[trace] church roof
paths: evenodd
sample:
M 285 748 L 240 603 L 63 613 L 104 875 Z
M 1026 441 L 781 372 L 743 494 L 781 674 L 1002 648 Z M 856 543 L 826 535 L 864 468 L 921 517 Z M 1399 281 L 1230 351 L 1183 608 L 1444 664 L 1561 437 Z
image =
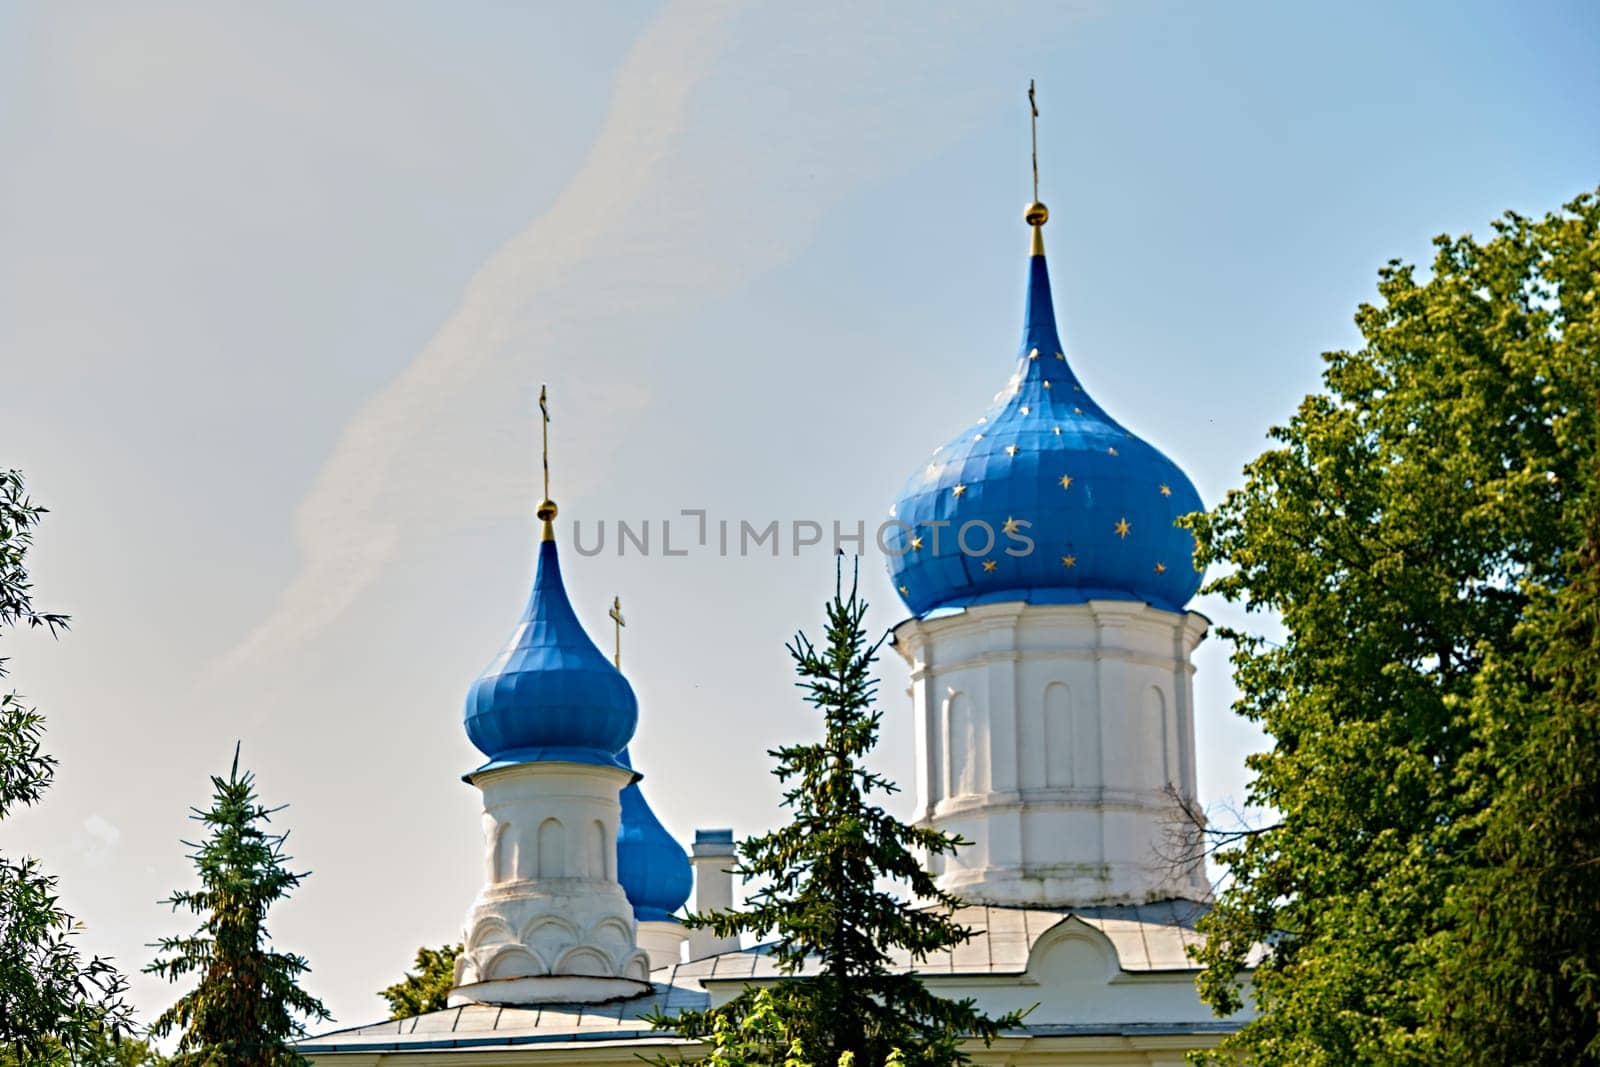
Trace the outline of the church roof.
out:
M 532 592 L 520 621 L 507 645 L 469 689 L 464 722 L 471 742 L 490 760 L 484 768 L 542 760 L 617 765 L 616 754 L 629 743 L 637 724 L 637 701 L 631 686 L 616 667 L 592 642 L 575 614 L 564 584 L 550 518 L 545 519 Z M 541 504 L 554 517 L 554 506 L 545 502 Z
M 1140 905 L 1108 905 L 1059 910 L 981 906 L 971 906 L 955 911 L 955 920 L 977 932 L 967 942 L 934 954 L 915 967 L 905 951 L 894 954 L 894 967 L 928 977 L 969 974 L 1020 974 L 1026 970 L 1031 950 L 1045 933 L 1074 918 L 1104 935 L 1114 948 L 1121 971 L 1139 973 L 1199 970 L 1186 954 L 1186 949 L 1202 940 L 1193 927 L 1206 905 L 1182 899 Z M 674 980 L 770 980 L 780 977 L 774 958 L 764 953 L 753 951 L 719 955 L 677 966 Z
M 1089 396 L 1068 361 L 1058 330 L 1040 229 L 1049 213 L 1034 203 L 1026 216 L 1034 228 L 1034 247 L 1029 263 L 1023 333 L 1015 370 L 984 415 L 933 452 L 925 466 L 907 480 L 892 508 L 884 537 L 892 583 L 915 615 L 987 602 L 1080 603 L 1090 599 L 1136 600 L 1169 610 L 1181 610 L 1198 589 L 1202 578 L 1193 565 L 1193 536 L 1173 521 L 1204 506 L 1185 472 L 1152 445 L 1133 435 Z
M 675 921 L 674 914 L 686 903 L 692 892 L 693 872 L 687 852 L 668 832 L 650 807 L 636 780 L 621 791 L 618 842 L 617 876 L 638 921 Z M 617 757 L 624 766 L 633 767 L 626 747 Z
M 668 1014 L 710 1006 L 707 983 L 766 981 L 781 979 L 772 957 L 759 946 L 657 970 L 650 994 L 597 1005 L 502 1006 L 476 1004 L 353 1028 L 306 1039 L 297 1046 L 303 1054 L 320 1057 L 332 1054 L 501 1048 L 534 1044 L 548 1048 L 607 1045 L 664 1046 L 682 1042 L 672 1034 L 653 1030 L 645 1018 L 657 1011 Z M 1045 934 L 1065 923 L 1079 922 L 1103 935 L 1114 949 L 1121 972 L 1140 975 L 1197 971 L 1183 950 L 1199 941 L 1193 925 L 1207 906 L 1177 899 L 1145 905 L 1103 906 L 1056 910 L 971 906 L 956 911 L 957 921 L 978 931 L 968 943 L 931 957 L 915 970 L 929 979 L 1021 975 L 1027 968 L 1030 952 Z M 1193 1033 L 1232 1030 L 1237 1024 L 1221 1021 L 1066 1024 L 1051 1021 L 1045 1011 L 1021 1030 L 1030 1035 L 1081 1033 Z M 910 960 L 902 956 L 897 965 L 911 970 Z

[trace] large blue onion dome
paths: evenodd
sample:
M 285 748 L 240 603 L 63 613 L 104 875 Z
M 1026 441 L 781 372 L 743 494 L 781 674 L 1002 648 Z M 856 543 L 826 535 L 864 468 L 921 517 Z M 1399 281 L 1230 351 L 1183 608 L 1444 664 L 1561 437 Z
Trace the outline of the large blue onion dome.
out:
M 1185 473 L 1153 446 L 1127 431 L 1087 394 L 1068 363 L 1057 330 L 1042 239 L 1044 205 L 1033 204 L 1025 217 L 1034 226 L 1023 334 L 1015 370 L 982 419 L 939 448 L 901 490 L 884 537 L 893 584 L 910 610 L 921 617 L 934 610 L 1000 601 L 1060 604 L 1102 599 L 1142 601 L 1167 610 L 1180 611 L 1198 590 L 1202 576 L 1193 565 L 1194 537 L 1174 521 L 1204 506 Z
M 509 644 L 472 685 L 466 699 L 465 724 L 470 741 L 495 765 L 542 761 L 578 762 L 624 766 L 615 757 L 630 741 L 637 724 L 637 701 L 630 685 L 617 668 L 592 642 L 577 619 L 564 586 L 552 526 L 556 506 L 546 501 L 539 506 L 544 530 L 531 597 Z
M 676 921 L 674 915 L 688 900 L 692 887 L 692 868 L 687 852 L 668 832 L 653 812 L 635 780 L 622 790 L 618 843 L 618 879 L 638 921 Z M 618 758 L 623 765 L 632 768 L 625 748 Z

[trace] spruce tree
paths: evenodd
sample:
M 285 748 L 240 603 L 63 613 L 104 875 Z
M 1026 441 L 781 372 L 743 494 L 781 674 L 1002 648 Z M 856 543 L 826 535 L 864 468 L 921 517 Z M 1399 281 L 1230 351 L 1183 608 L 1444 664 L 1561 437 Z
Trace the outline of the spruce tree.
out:
M 868 644 L 864 623 L 867 609 L 854 576 L 847 596 L 838 573 L 821 648 L 801 632 L 788 645 L 805 698 L 824 717 L 822 741 L 772 749 L 776 777 L 787 786 L 782 803 L 793 813 L 788 825 L 742 842 L 736 874 L 763 883 L 742 909 L 689 917 L 688 926 L 712 928 L 719 936 L 774 935 L 769 952 L 786 979 L 767 989 L 751 989 L 720 1008 L 654 1020 L 684 1036 L 710 1039 L 713 1062 L 877 1066 L 890 1062 L 933 1066 L 967 1062 L 961 1041 L 971 1036 L 988 1042 L 1018 1017 L 989 1018 L 967 1000 L 941 998 L 893 962 L 897 952 L 915 962 L 970 939 L 973 932 L 951 918 L 960 902 L 937 887 L 918 855 L 950 854 L 966 842 L 952 835 L 898 821 L 874 800 L 898 791 L 896 785 L 864 764 L 878 740 L 881 713 L 873 708 L 877 686 L 872 670 L 885 637 Z M 894 890 L 902 885 L 923 903 L 912 904 Z
M 207 827 L 208 835 L 202 843 L 186 842 L 200 877 L 201 889 L 177 891 L 163 903 L 201 915 L 201 924 L 191 936 L 162 938 L 155 946 L 159 957 L 144 970 L 175 981 L 198 974 L 198 984 L 157 1019 L 151 1030 L 159 1036 L 181 1031 L 173 1063 L 179 1067 L 285 1067 L 307 1063 L 290 1042 L 306 1033 L 302 1018 L 323 1021 L 331 1017 L 320 1001 L 299 987 L 299 978 L 310 969 L 303 956 L 271 950 L 265 917 L 271 905 L 287 896 L 306 876 L 289 871 L 283 847 L 287 834 L 268 832 L 271 817 L 283 808 L 263 807 L 255 792 L 253 774 L 240 771 L 237 747 L 229 777 L 212 776 L 214 795 L 209 810 L 194 809 L 193 818 Z

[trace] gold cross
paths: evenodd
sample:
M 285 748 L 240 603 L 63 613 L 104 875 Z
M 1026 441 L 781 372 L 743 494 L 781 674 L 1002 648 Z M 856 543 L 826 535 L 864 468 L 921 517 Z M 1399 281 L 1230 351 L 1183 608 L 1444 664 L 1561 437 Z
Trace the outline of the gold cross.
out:
M 549 464 L 548 433 L 550 418 L 547 403 L 547 395 L 546 386 L 542 384 L 539 399 L 539 405 L 542 416 L 543 466 L 544 499 L 549 499 Z
M 1034 83 L 1031 78 L 1028 90 L 1028 97 L 1031 115 L 1033 180 L 1034 202 L 1038 202 L 1038 170 L 1037 147 L 1037 120 L 1039 113 L 1036 104 Z
M 615 647 L 614 664 L 620 671 L 621 661 L 621 630 L 625 625 L 625 621 L 621 611 L 620 596 L 616 596 L 608 613 L 609 617 L 614 621 Z

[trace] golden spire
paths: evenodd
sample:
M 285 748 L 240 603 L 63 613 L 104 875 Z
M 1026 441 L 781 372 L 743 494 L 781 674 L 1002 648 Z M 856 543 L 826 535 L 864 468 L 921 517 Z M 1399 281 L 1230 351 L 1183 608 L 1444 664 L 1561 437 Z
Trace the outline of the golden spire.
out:
M 1044 256 L 1044 249 L 1042 235 L 1042 227 L 1048 220 L 1049 215 L 1047 207 L 1039 200 L 1039 178 L 1037 144 L 1037 120 L 1039 113 L 1036 103 L 1034 82 L 1030 79 L 1028 94 L 1031 116 L 1032 148 L 1033 201 L 1025 209 L 1024 219 L 1032 228 L 1030 256 Z
M 621 660 L 621 629 L 626 625 L 621 611 L 620 596 L 616 596 L 608 613 L 609 617 L 614 621 L 615 645 L 614 664 L 620 672 Z
M 546 388 L 542 383 L 539 398 L 539 405 L 542 417 L 543 463 L 543 497 L 537 505 L 536 514 L 543 524 L 541 541 L 554 541 L 553 521 L 558 513 L 557 505 L 550 499 L 549 480 L 549 428 L 550 418 L 548 409 Z

